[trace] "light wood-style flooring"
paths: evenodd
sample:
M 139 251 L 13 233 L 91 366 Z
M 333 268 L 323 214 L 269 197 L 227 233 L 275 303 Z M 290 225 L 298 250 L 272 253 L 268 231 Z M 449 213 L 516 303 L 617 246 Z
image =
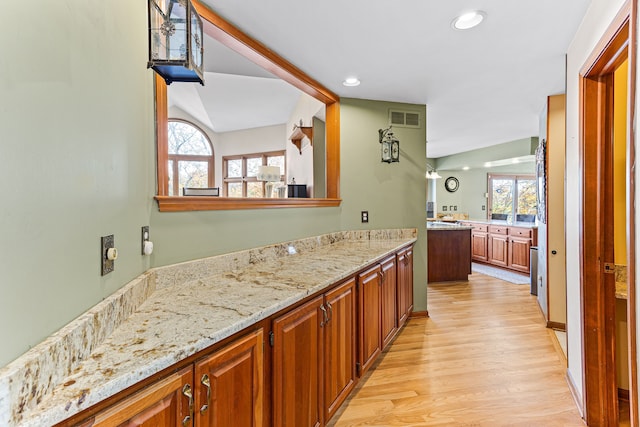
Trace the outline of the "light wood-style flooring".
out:
M 516 285 L 474 272 L 468 282 L 429 285 L 428 300 L 430 319 L 411 319 L 379 362 L 332 420 L 330 425 L 335 427 L 358 426 L 526 426 L 537 427 L 584 426 L 565 379 L 566 361 L 551 332 L 546 327 L 534 296 L 529 295 L 529 285 Z

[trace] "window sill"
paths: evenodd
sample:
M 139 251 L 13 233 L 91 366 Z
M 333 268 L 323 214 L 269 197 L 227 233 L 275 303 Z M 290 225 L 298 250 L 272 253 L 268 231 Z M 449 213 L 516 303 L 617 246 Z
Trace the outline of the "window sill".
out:
M 274 208 L 299 208 L 322 207 L 338 207 L 341 203 L 341 199 L 316 198 L 234 198 L 199 196 L 155 196 L 160 212 L 194 211 L 217 210 L 269 209 Z

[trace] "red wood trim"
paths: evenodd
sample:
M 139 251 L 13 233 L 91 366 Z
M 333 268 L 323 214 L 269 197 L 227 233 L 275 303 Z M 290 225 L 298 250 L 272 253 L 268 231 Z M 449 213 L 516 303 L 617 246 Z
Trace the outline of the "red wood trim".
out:
M 582 76 L 607 74 L 613 71 L 627 56 L 620 60 L 621 54 L 628 44 L 628 26 L 631 9 L 631 0 L 626 0 L 625 2 L 585 62 L 579 73 Z M 622 32 L 624 37 L 620 37 Z
M 615 323 L 609 320 L 615 318 L 615 288 L 612 275 L 603 273 L 603 262 L 613 262 L 613 233 L 611 220 L 613 187 L 612 172 L 612 152 L 613 70 L 627 58 L 629 31 L 629 2 L 627 1 L 581 70 L 580 87 L 580 123 L 579 156 L 580 178 L 580 216 L 582 224 L 580 240 L 581 282 L 582 351 L 584 364 L 584 412 L 586 422 L 591 425 L 612 425 L 618 423 L 618 404 L 615 374 Z
M 197 196 L 156 196 L 160 212 L 196 211 L 211 210 L 234 210 L 253 209 L 303 207 L 336 207 L 340 205 L 341 199 L 292 198 L 235 198 L 219 197 Z
M 637 427 L 640 423 L 638 409 L 638 394 L 637 349 L 636 280 L 636 221 L 635 196 L 636 192 L 635 169 L 635 122 L 637 59 L 637 27 L 638 0 L 632 0 L 630 9 L 629 31 L 630 39 L 628 55 L 629 82 L 628 95 L 627 142 L 627 204 L 627 286 L 628 290 L 627 309 L 627 314 L 629 358 L 629 389 L 628 399 L 630 403 L 630 425 Z
M 167 90 L 166 83 L 159 75 L 155 74 L 155 92 L 156 114 L 156 134 L 157 156 L 157 192 L 158 196 L 166 196 L 168 193 L 168 116 Z
M 429 315 L 428 311 L 413 311 L 409 314 L 409 318 L 411 319 L 416 318 L 428 318 L 429 316 Z

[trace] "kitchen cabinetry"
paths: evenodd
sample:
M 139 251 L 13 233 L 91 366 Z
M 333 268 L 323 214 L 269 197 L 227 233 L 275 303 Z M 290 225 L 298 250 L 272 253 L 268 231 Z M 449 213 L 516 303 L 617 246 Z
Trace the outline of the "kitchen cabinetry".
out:
M 400 328 L 404 325 L 413 309 L 413 253 L 412 248 L 407 248 L 397 253 L 397 327 Z
M 329 320 L 324 326 L 324 394 L 325 420 L 329 420 L 354 388 L 356 379 L 356 287 L 356 278 L 352 278 L 333 290 L 325 294 L 325 301 L 329 311 Z
M 263 331 L 259 330 L 235 341 L 226 347 L 195 363 L 195 414 L 196 426 L 223 427 L 227 426 L 250 427 L 263 426 L 264 377 L 263 372 Z
M 533 228 L 508 225 L 493 225 L 481 223 L 468 222 L 464 222 L 463 225 L 472 226 L 472 261 L 483 262 L 529 274 L 530 270 L 530 248 L 537 245 L 537 229 Z
M 326 288 L 322 293 L 311 295 L 297 306 L 287 308 L 237 334 L 237 339 L 228 338 L 224 345 L 219 343 L 184 360 L 140 384 L 134 385 L 136 392 L 124 391 L 61 423 L 62 426 L 177 426 L 197 427 L 222 426 L 259 427 L 268 425 L 301 427 L 326 425 L 354 388 L 359 378 L 355 369 L 359 364 L 361 375 L 374 364 L 377 357 L 392 340 L 413 309 L 413 246 L 406 246 L 380 262 L 366 266 L 360 273 Z M 271 331 L 266 337 L 263 331 L 270 327 Z
M 137 393 L 81 422 L 75 425 L 80 427 L 91 426 L 97 427 L 118 426 L 161 427 L 173 427 L 181 425 L 192 426 L 193 412 L 192 368 L 189 367 L 160 380 Z
M 358 275 L 359 309 L 359 353 L 358 360 L 359 373 L 361 377 L 371 366 L 379 355 L 393 339 L 398 330 L 397 321 L 397 284 L 397 272 L 395 256 L 383 260 L 380 264 Z
M 382 349 L 386 348 L 395 336 L 398 331 L 396 309 L 397 311 L 397 275 L 396 258 L 395 255 L 380 263 L 380 272 L 381 278 L 380 282 L 381 290 L 381 331 L 382 335 L 381 339 Z
M 532 238 L 533 230 L 524 228 L 519 228 L 511 227 L 510 230 L 509 266 L 509 267 L 529 274 L 530 268 L 530 250 L 533 240 Z
M 319 296 L 305 304 L 275 319 L 273 323 L 273 397 L 274 426 L 279 427 L 283 426 L 294 427 L 309 427 L 322 425 L 321 384 L 321 355 L 322 339 L 321 328 L 326 320 L 323 296 Z
M 323 425 L 324 421 L 332 416 L 353 388 L 355 384 L 355 279 L 351 278 L 339 286 L 273 321 L 274 345 L 273 361 L 274 377 L 274 425 L 298 427 Z
M 492 264 L 507 267 L 509 259 L 508 248 L 509 250 L 508 238 L 507 234 L 509 229 L 505 226 L 503 227 L 499 227 L 489 226 L 488 251 L 489 262 Z

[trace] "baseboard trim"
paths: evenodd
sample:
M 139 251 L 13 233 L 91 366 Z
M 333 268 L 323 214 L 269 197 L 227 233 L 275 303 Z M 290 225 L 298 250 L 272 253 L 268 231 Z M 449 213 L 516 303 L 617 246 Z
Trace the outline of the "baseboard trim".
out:
M 429 316 L 428 311 L 412 311 L 409 315 L 408 317 L 411 318 L 428 318 Z
M 584 418 L 584 409 L 582 399 L 582 394 L 578 392 L 578 390 L 573 379 L 569 370 L 567 368 L 565 376 L 567 382 L 571 393 L 580 415 L 583 420 Z
M 547 321 L 547 328 L 548 328 L 564 332 L 566 332 L 566 324 L 564 323 L 555 322 L 551 321 Z

